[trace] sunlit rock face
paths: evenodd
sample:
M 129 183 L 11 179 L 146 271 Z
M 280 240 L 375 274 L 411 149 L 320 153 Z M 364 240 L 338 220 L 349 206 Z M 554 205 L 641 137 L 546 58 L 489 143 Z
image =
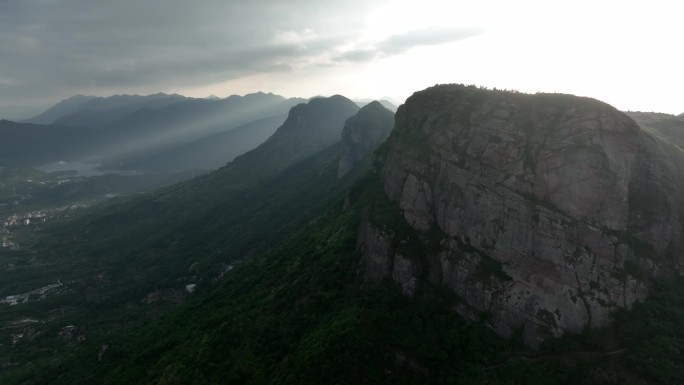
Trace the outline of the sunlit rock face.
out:
M 384 271 L 410 294 L 416 289 L 410 278 L 447 286 L 460 298 L 459 312 L 475 320 L 484 317 L 494 330 L 506 337 L 522 331 L 526 342 L 534 346 L 547 337 L 607 325 L 614 310 L 629 307 L 648 296 L 648 279 L 672 272 L 674 251 L 679 249 L 681 229 L 675 166 L 655 140 L 619 111 L 596 100 L 556 94 L 529 95 L 445 84 L 416 93 L 397 111 L 395 128 L 389 139 L 389 149 L 381 174 L 386 195 L 402 209 L 405 221 L 420 234 L 442 234 L 441 251 L 409 258 L 403 255 L 397 269 L 397 256 L 390 251 L 378 252 L 377 248 L 385 244 L 374 231 L 375 276 Z M 386 266 L 380 268 L 377 255 L 387 255 Z

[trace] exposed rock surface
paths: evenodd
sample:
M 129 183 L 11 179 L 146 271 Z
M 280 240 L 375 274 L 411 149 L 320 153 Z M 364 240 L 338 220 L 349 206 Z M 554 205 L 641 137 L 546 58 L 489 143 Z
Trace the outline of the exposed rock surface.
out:
M 673 252 L 680 249 L 681 228 L 676 169 L 671 159 L 660 148 L 657 141 L 638 127 L 628 116 L 597 100 L 554 94 L 527 95 L 446 84 L 417 93 L 399 108 L 381 176 L 386 195 L 401 208 L 405 221 L 422 237 L 441 235 L 440 250 L 418 256 L 402 256 L 391 249 L 391 234 L 385 234 L 365 221 L 359 230 L 359 244 L 364 254 L 365 277 L 369 282 L 392 277 L 409 294 L 414 292 L 416 281 L 446 285 L 460 298 L 459 313 L 475 319 L 486 313 L 492 329 L 507 337 L 522 329 L 526 343 L 534 345 L 544 338 L 608 324 L 615 309 L 628 308 L 648 295 L 649 278 L 672 272 L 680 262 Z
M 394 113 L 387 109 L 379 102 L 373 101 L 359 110 L 357 114 L 346 121 L 342 134 L 343 147 L 340 157 L 338 172 L 338 177 L 342 177 L 348 173 L 359 163 L 369 158 L 370 154 L 387 138 L 393 127 L 394 123 Z

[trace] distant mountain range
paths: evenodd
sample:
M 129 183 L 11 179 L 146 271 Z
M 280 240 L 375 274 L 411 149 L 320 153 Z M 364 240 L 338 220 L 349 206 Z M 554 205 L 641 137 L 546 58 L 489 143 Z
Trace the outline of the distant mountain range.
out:
M 159 108 L 175 102 L 188 99 L 184 96 L 159 93 L 145 96 L 137 95 L 116 95 L 108 97 L 101 97 L 77 95 L 59 102 L 55 105 L 37 116 L 24 120 L 26 123 L 49 124 L 56 123 L 65 125 L 84 126 L 92 128 L 98 128 L 125 116 L 141 108 Z
M 66 159 L 80 158 L 87 154 L 91 145 L 101 140 L 102 136 L 86 127 L 74 127 L 55 125 L 47 125 L 24 123 L 18 123 L 5 120 L 0 120 L 0 166 L 14 166 L 39 165 Z
M 77 95 L 61 101 L 34 117 L 24 120 L 23 123 L 46 124 L 50 124 L 61 117 L 77 112 L 82 105 L 89 100 L 95 99 L 95 96 Z
M 256 120 L 224 132 L 209 135 L 197 140 L 183 143 L 176 147 L 152 153 L 142 153 L 140 160 L 132 159 L 128 163 L 120 164 L 119 169 L 133 169 L 146 171 L 165 172 L 193 169 L 211 170 L 224 166 L 238 156 L 266 141 L 286 119 L 287 115 L 280 115 Z
M 193 169 L 215 169 L 265 141 L 285 119 L 290 108 L 306 100 L 295 98 L 288 99 L 272 94 L 258 93 L 241 96 L 234 95 L 224 99 L 195 99 L 161 93 L 147 96 L 131 95 L 118 95 L 106 98 L 87 96 L 76 96 L 60 102 L 39 115 L 22 123 L 4 122 L 0 137 L 3 146 L 8 149 L 0 157 L 0 165 L 37 165 L 50 162 L 84 160 L 102 163 L 104 168 L 134 168 L 168 172 Z

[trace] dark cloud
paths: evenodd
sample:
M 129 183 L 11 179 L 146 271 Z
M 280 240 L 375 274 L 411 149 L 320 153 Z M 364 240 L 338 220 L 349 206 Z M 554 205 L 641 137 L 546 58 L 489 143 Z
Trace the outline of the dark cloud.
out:
M 379 56 L 389 56 L 403 53 L 415 47 L 436 45 L 458 41 L 481 34 L 483 30 L 475 28 L 447 27 L 429 27 L 410 31 L 406 33 L 398 35 L 394 35 L 385 40 L 378 42 L 370 48 L 355 49 L 349 50 L 334 58 L 335 61 L 346 62 L 356 62 L 372 60 Z
M 361 27 L 362 15 L 378 3 L 355 0 L 342 2 L 321 0 L 303 0 L 284 2 L 277 0 L 198 0 L 0 0 L 0 105 L 14 104 L 47 95 L 82 92 L 96 93 L 100 90 L 127 89 L 145 89 L 152 91 L 172 87 L 176 88 L 198 86 L 263 72 L 284 71 L 309 59 L 323 55 L 350 40 Z

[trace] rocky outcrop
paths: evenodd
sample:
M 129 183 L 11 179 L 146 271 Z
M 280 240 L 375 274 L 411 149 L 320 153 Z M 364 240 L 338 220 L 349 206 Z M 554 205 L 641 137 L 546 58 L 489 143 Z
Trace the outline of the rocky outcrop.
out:
M 385 108 L 380 102 L 373 101 L 359 110 L 357 114 L 346 120 L 342 135 L 342 140 L 343 146 L 340 157 L 338 169 L 338 179 L 347 174 L 358 164 L 368 159 L 371 154 L 388 136 L 394 125 L 394 113 Z
M 509 336 L 522 329 L 527 344 L 534 345 L 546 337 L 607 325 L 614 310 L 629 307 L 648 296 L 649 278 L 669 273 L 678 263 L 672 252 L 679 249 L 681 234 L 680 212 L 675 167 L 656 142 L 624 114 L 597 100 L 554 94 L 529 95 L 446 84 L 416 93 L 398 110 L 381 176 L 386 195 L 399 206 L 407 223 L 421 236 L 441 234 L 440 249 L 421 255 L 406 255 L 399 260 L 387 240 L 374 242 L 373 279 L 394 278 L 407 291 L 410 278 L 447 286 L 460 298 L 459 313 L 474 319 L 486 312 L 489 325 L 501 335 Z M 368 223 L 360 227 L 359 245 L 368 245 L 369 234 L 380 234 Z

